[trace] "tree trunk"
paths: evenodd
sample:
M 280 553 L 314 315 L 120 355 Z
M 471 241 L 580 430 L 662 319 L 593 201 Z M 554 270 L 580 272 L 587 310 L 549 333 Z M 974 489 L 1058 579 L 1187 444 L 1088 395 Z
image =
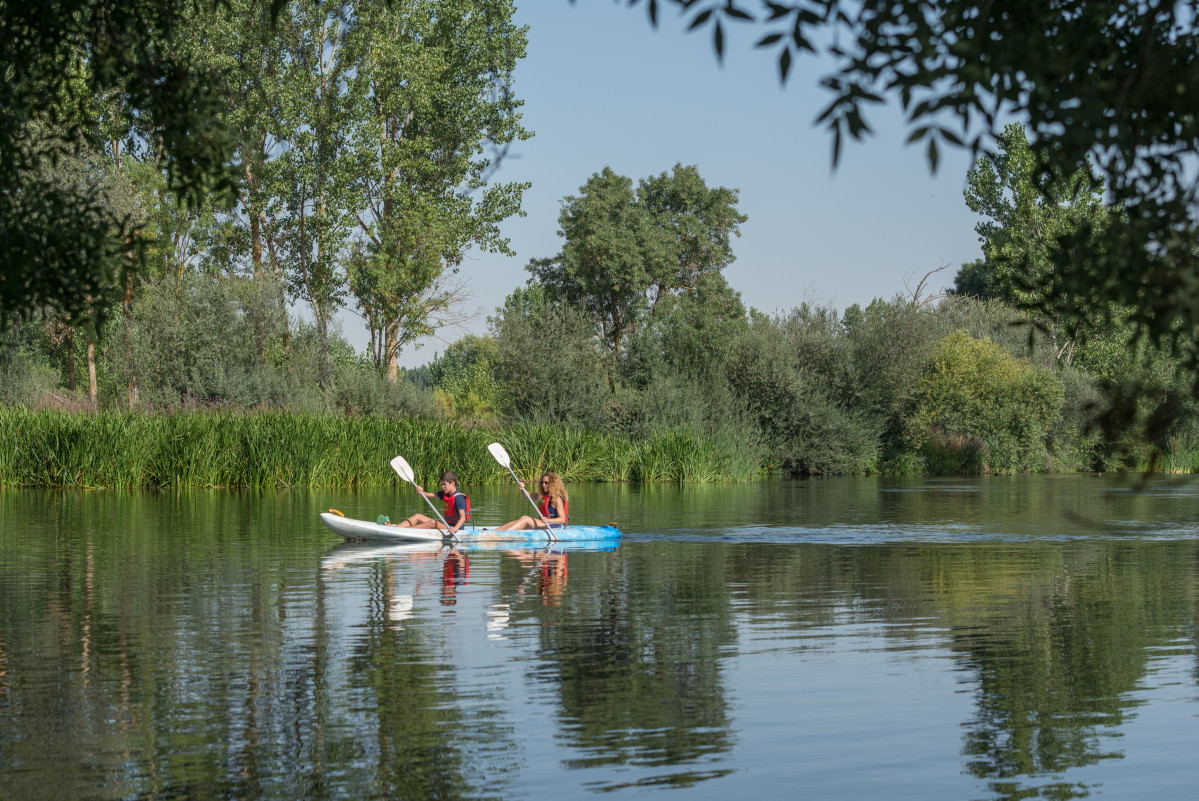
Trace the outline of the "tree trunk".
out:
M 137 368 L 131 333 L 132 325 L 133 277 L 131 273 L 127 278 L 123 299 L 123 321 L 125 346 L 127 351 L 126 355 L 128 362 L 127 396 L 129 407 L 134 408 L 139 404 L 139 393 Z
M 283 269 L 278 256 L 275 240 L 269 228 L 265 234 L 266 247 L 272 274 L 275 278 L 277 290 L 277 302 L 282 323 L 281 344 L 284 363 L 289 374 L 291 373 L 290 350 L 290 332 L 286 297 L 283 279 Z
M 398 352 L 399 348 L 395 346 L 396 339 L 398 335 L 398 326 L 394 324 L 386 325 L 381 335 L 383 346 L 387 355 L 387 368 L 386 373 L 388 381 L 394 384 L 398 383 Z
M 73 394 L 77 387 L 74 354 L 74 344 L 73 329 L 68 329 L 66 336 L 66 355 L 68 379 L 68 388 Z
M 87 343 L 87 363 L 89 382 L 89 397 L 93 408 L 98 408 L 98 393 L 96 369 L 95 356 L 95 345 L 89 335 Z
M 326 390 L 332 388 L 333 382 L 332 367 L 328 344 L 326 315 L 322 310 L 318 310 L 316 316 L 316 324 L 320 346 L 319 361 L 319 373 L 318 380 L 321 387 Z

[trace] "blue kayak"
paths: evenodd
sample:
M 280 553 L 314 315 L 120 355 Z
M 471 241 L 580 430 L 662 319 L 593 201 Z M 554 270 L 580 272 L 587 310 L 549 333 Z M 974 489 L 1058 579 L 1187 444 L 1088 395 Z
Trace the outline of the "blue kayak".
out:
M 432 529 L 419 529 L 382 524 L 349 518 L 330 511 L 320 514 L 322 522 L 333 531 L 348 540 L 369 540 L 399 543 L 408 542 L 442 542 L 444 538 L 443 532 Z M 474 544 L 516 542 L 520 543 L 545 542 L 547 538 L 544 530 L 499 531 L 485 528 L 464 528 L 458 535 L 462 542 Z M 573 525 L 553 530 L 554 540 L 561 542 L 610 542 L 619 540 L 621 532 L 613 526 L 586 526 Z

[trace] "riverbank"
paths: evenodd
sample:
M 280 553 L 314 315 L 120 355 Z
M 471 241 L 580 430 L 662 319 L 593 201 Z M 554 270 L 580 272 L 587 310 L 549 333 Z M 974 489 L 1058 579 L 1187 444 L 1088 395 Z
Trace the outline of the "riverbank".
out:
M 499 483 L 512 480 L 487 452 L 489 442 L 502 442 L 519 474 L 531 477 L 543 469 L 558 472 L 567 482 L 644 481 L 721 482 L 750 480 L 761 474 L 757 451 L 731 436 L 711 436 L 688 430 L 664 431 L 639 440 L 601 432 L 540 425 L 521 425 L 503 428 L 465 427 L 426 419 L 296 414 L 284 411 L 78 412 L 0 408 L 0 486 L 159 488 L 168 487 L 361 487 L 394 485 L 399 480 L 388 464 L 397 453 L 412 463 L 419 481 L 432 487 L 443 470 L 454 470 L 465 485 Z

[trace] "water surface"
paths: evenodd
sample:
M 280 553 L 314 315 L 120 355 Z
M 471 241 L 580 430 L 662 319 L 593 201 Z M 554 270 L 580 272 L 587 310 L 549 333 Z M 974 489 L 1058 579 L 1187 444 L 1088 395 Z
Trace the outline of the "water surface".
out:
M 331 507 L 362 518 L 421 510 L 410 488 L 365 492 L 76 492 L 0 490 L 0 798 L 585 798 L 682 791 L 687 797 L 721 799 L 749 791 L 759 798 L 1191 798 L 1199 705 L 1196 612 L 1198 482 L 1104 476 L 931 480 L 853 479 L 687 487 L 590 485 L 570 488 L 575 520 L 619 525 L 628 534 L 616 550 L 563 552 L 347 546 L 318 524 L 317 513 Z M 526 503 L 511 487 L 470 488 L 476 524 L 489 525 L 525 512 Z

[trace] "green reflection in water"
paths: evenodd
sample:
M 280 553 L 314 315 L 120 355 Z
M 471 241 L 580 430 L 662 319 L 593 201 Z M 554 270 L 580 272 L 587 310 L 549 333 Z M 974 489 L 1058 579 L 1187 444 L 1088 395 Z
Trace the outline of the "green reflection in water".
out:
M 815 795 L 835 795 L 808 766 L 849 745 L 834 716 L 801 765 L 789 752 L 785 704 L 750 716 L 755 686 L 729 687 L 728 671 L 748 658 L 750 638 L 768 640 L 801 692 L 812 652 L 840 660 L 839 638 L 867 630 L 887 652 L 913 654 L 912 670 L 955 671 L 972 695 L 972 712 L 956 724 L 961 749 L 951 762 L 929 754 L 924 773 L 966 782 L 966 796 L 1078 798 L 1102 786 L 1103 766 L 1119 762 L 1128 780 L 1151 787 L 1159 766 L 1126 752 L 1121 737 L 1137 716 L 1137 690 L 1153 686 L 1152 661 L 1164 653 L 1195 659 L 1196 541 L 1149 539 L 1162 531 L 1183 531 L 1195 501 L 1182 484 L 1138 495 L 1119 482 L 1044 482 L 775 482 L 752 487 L 704 488 L 588 488 L 575 496 L 589 512 L 619 509 L 634 536 L 612 553 L 469 554 L 469 580 L 447 587 L 445 552 L 378 557 L 322 571 L 321 558 L 337 540 L 314 524 L 316 511 L 333 506 L 402 504 L 394 494 L 222 493 L 73 493 L 0 491 L 0 797 L 508 798 L 548 785 L 592 792 L 684 786 L 720 798 L 745 781 L 767 796 L 802 783 Z M 886 698 L 837 698 L 848 718 L 869 713 L 890 738 L 912 737 L 913 722 L 891 713 Z M 509 516 L 520 500 L 499 491 L 478 493 L 484 515 Z M 787 733 L 755 755 L 741 745 L 760 726 Z M 987 540 L 910 542 L 922 532 L 941 540 L 981 527 L 1001 535 Z M 504 608 L 503 641 L 483 637 L 485 614 Z M 845 534 L 866 538 L 894 530 L 897 542 L 842 546 Z M 1088 520 L 1100 515 L 1113 525 L 1087 537 Z M 759 773 L 759 760 L 785 769 Z

